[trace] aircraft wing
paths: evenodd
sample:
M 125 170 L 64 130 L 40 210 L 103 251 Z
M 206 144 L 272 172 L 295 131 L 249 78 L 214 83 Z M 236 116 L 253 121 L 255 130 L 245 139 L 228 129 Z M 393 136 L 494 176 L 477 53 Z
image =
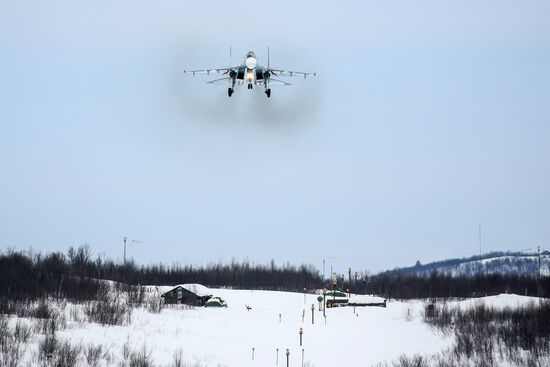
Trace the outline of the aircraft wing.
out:
M 230 80 L 230 77 L 223 77 L 225 78 L 221 78 L 205 82 L 208 84 L 213 84 L 222 82 L 226 82 L 226 81 Z
M 296 71 L 292 71 L 280 69 L 270 69 L 270 73 L 271 72 L 276 76 L 289 76 L 291 77 L 296 75 L 303 76 L 305 80 L 308 76 L 316 76 L 316 73 L 306 72 Z
M 271 78 L 269 78 L 269 85 L 272 86 L 288 86 L 293 85 L 290 83 L 282 80 Z M 256 82 L 259 86 L 263 86 L 265 85 L 265 81 L 264 80 L 260 80 Z
M 225 74 L 226 73 L 233 69 L 234 68 L 216 68 L 212 69 L 192 70 L 183 70 L 183 73 L 189 73 L 193 75 L 193 76 L 196 74 L 203 74 L 218 73 L 218 74 L 222 72 Z
M 269 85 L 272 86 L 288 86 L 292 85 L 292 84 L 285 81 L 280 80 L 271 78 L 269 80 Z

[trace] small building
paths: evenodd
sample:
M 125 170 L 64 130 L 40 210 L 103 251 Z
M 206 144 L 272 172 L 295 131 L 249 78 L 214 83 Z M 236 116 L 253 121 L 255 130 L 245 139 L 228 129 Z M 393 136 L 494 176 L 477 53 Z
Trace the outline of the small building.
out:
M 182 284 L 176 286 L 170 290 L 160 296 L 164 299 L 164 304 L 182 304 L 194 306 L 204 306 L 208 300 L 212 297 L 212 294 L 208 288 L 200 284 Z

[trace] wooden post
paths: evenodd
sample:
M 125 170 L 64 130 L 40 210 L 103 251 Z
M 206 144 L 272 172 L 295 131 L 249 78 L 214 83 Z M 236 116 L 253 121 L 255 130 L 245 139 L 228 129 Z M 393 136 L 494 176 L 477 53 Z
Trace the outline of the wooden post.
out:
M 303 309 L 302 316 L 302 322 L 304 322 L 305 316 L 305 309 Z
M 306 303 L 306 288 L 303 288 L 304 294 L 304 306 Z
M 303 328 L 300 328 L 299 333 L 300 342 L 300 346 L 302 346 L 302 340 L 303 332 Z
M 326 319 L 326 294 L 327 290 L 325 287 L 323 290 L 323 315 Z
M 302 359 L 301 366 L 304 367 L 304 350 L 302 347 Z
M 276 348 L 276 366 L 278 366 L 278 356 L 279 348 Z
M 286 349 L 286 367 L 289 367 L 289 356 L 290 354 L 289 349 Z
M 255 348 L 253 346 L 252 349 L 252 361 L 254 361 Z
M 281 322 L 281 318 L 282 316 L 280 313 L 279 315 L 279 322 Z
M 314 313 L 315 307 L 313 303 L 311 306 L 312 320 L 312 324 L 314 324 Z

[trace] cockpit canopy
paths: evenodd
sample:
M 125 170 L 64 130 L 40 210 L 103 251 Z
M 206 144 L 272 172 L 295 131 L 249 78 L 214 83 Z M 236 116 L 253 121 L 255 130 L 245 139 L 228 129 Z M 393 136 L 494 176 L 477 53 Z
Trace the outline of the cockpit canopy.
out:
M 248 51 L 246 55 L 246 58 L 251 58 L 249 57 L 256 58 L 256 56 L 254 52 L 252 51 Z

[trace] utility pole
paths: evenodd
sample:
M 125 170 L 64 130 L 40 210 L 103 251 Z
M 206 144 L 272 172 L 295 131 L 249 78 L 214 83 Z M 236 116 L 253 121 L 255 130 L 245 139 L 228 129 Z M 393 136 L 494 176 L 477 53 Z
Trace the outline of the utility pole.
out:
M 125 269 L 126 266 L 126 250 L 127 238 L 125 235 L 123 239 L 124 246 L 123 259 L 123 263 Z
M 538 258 L 538 277 L 540 280 L 541 274 L 541 260 L 540 245 L 537 246 Z
M 540 302 L 541 292 L 540 280 L 541 276 L 541 264 L 540 249 L 540 245 L 537 246 L 538 264 L 537 283 L 537 295 L 539 299 L 539 303 Z
M 350 298 L 350 293 L 349 289 L 351 288 L 351 267 L 349 267 L 348 270 L 348 277 L 349 275 L 348 282 L 348 298 Z
M 479 229 L 478 233 L 479 237 L 479 245 L 480 257 L 482 254 L 482 245 L 481 228 L 481 224 L 479 224 Z
M 127 238 L 128 237 L 124 236 L 123 241 L 124 245 L 123 260 L 123 281 L 125 284 L 126 280 L 126 250 Z

